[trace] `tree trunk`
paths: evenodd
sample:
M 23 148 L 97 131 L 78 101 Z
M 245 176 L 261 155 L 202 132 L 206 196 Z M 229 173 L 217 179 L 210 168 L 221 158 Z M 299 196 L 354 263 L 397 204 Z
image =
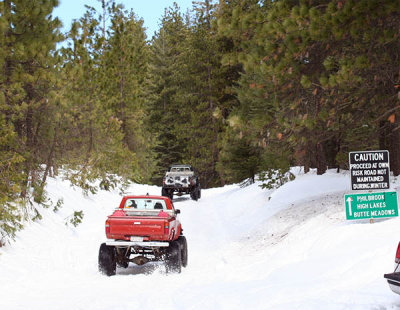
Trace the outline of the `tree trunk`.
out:
M 379 146 L 380 150 L 389 150 L 390 168 L 394 175 L 397 176 L 400 174 L 400 140 L 399 127 L 399 123 L 397 119 L 397 114 L 395 120 L 394 124 L 390 124 L 386 121 L 381 121 L 379 125 Z
M 397 114 L 396 115 L 394 124 L 390 124 L 390 150 L 389 148 L 390 157 L 389 155 L 390 161 L 390 165 L 391 169 L 393 172 L 394 176 L 398 176 L 400 173 L 400 143 L 399 124 Z
M 336 156 L 337 158 L 337 154 L 339 154 L 341 150 L 341 133 L 339 133 L 339 135 L 336 141 L 337 151 Z M 337 173 L 341 172 L 340 171 L 340 165 L 337 161 L 335 157 L 335 163 L 337 167 Z
M 386 136 L 387 135 L 386 128 L 386 122 L 384 121 L 380 121 L 379 126 L 379 149 L 381 150 L 385 150 L 387 149 Z
M 317 175 L 321 175 L 325 173 L 327 169 L 326 161 L 323 144 L 318 142 L 316 145 L 316 155 L 317 171 Z
M 24 183 L 22 187 L 21 195 L 22 199 L 27 197 L 28 188 L 34 185 L 35 181 L 35 177 L 33 171 L 33 158 L 34 154 L 33 149 L 33 110 L 31 106 L 28 106 L 25 119 L 25 133 L 26 137 L 25 148 L 25 153 L 27 154 L 25 164 L 25 178 Z M 28 94 L 29 97 L 29 91 Z
M 55 131 L 51 147 L 46 163 L 46 168 L 44 173 L 43 176 L 40 187 L 43 188 L 45 184 L 51 168 L 54 154 L 56 142 L 57 140 L 57 128 L 55 128 Z
M 120 109 L 121 125 L 121 129 L 124 135 L 123 140 L 130 150 L 132 147 L 129 142 L 130 138 L 129 140 L 127 129 L 126 111 L 125 96 L 125 77 L 123 73 L 121 73 L 120 80 Z M 121 66 L 122 64 L 123 66 L 123 60 L 122 62 Z

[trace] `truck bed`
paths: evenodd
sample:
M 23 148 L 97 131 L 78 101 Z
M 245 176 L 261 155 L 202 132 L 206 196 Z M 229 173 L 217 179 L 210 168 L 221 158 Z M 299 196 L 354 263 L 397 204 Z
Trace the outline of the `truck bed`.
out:
M 110 233 L 113 234 L 131 235 L 138 236 L 145 236 L 157 234 L 158 235 L 162 235 L 164 232 L 164 227 L 165 219 L 160 218 L 146 217 L 127 217 L 113 217 L 110 221 Z
M 165 233 L 165 226 L 168 222 L 168 218 L 152 217 L 148 216 L 144 217 L 132 216 L 114 216 L 109 218 L 109 223 L 110 231 L 109 229 L 110 238 L 113 239 L 127 240 L 131 241 L 133 239 L 130 237 L 144 237 L 143 241 L 152 240 L 166 240 L 168 236 Z

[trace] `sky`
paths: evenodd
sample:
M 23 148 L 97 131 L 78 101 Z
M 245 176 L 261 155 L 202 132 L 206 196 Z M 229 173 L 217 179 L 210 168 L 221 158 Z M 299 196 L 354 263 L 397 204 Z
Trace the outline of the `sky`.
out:
M 154 32 L 158 30 L 158 25 L 166 7 L 170 7 L 175 1 L 181 9 L 181 12 L 185 12 L 192 7 L 192 0 L 120 0 L 116 0 L 116 3 L 122 3 L 127 10 L 133 9 L 136 15 L 144 20 L 144 25 L 147 29 L 147 36 L 150 40 Z M 59 6 L 54 10 L 53 15 L 58 17 L 62 22 L 64 26 L 62 31 L 64 32 L 69 30 L 73 19 L 78 19 L 84 15 L 85 9 L 85 4 L 96 8 L 101 13 L 101 3 L 97 0 L 59 0 Z

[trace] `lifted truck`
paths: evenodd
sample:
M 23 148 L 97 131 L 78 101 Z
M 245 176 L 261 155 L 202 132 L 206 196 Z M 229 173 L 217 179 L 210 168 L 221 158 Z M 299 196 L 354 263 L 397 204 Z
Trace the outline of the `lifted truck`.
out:
M 162 195 L 168 197 L 172 200 L 174 194 L 180 196 L 184 194 L 189 194 L 192 199 L 196 201 L 201 198 L 201 189 L 199 179 L 194 170 L 192 166 L 188 165 L 171 165 L 163 178 Z
M 144 195 L 146 196 L 127 196 L 123 197 L 119 207 L 109 216 L 105 224 L 106 236 L 108 240 L 100 245 L 98 261 L 99 271 L 109 276 L 116 274 L 116 267 L 127 268 L 130 262 L 140 265 L 154 261 L 165 261 L 167 272 L 181 272 L 181 267 L 187 267 L 188 257 L 187 242 L 184 236 L 183 237 L 181 224 L 177 217 L 180 211 L 175 209 L 170 199 L 166 197 Z

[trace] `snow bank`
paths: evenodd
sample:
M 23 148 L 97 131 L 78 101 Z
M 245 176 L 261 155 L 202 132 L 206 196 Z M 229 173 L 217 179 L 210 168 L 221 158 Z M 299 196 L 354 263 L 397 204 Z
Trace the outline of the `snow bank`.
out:
M 350 176 L 345 172 L 329 171 L 320 177 L 313 172 L 306 174 L 296 169 L 296 179 L 275 190 L 262 190 L 259 183 L 244 188 L 234 185 L 202 191 L 202 198 L 196 202 L 183 196 L 174 200 L 175 207 L 181 210 L 180 216 L 189 247 L 189 266 L 180 274 L 166 275 L 162 263 L 140 266 L 130 265 L 128 269 L 118 270 L 116 276 L 108 278 L 97 273 L 98 247 L 104 239 L 104 222 L 108 214 L 119 205 L 120 193 L 102 191 L 95 195 L 84 196 L 80 190 L 74 190 L 67 182 L 51 179 L 47 189 L 53 202 L 63 197 L 64 205 L 56 214 L 50 209 L 42 209 L 43 220 L 31 224 L 19 233 L 15 243 L 0 250 L 0 309 L 239 309 L 396 309 L 400 303 L 400 297 L 392 293 L 382 275 L 393 270 L 394 253 L 400 237 L 400 222 L 399 218 L 384 220 L 371 224 L 367 221 L 346 221 L 343 195 L 350 192 Z M 127 191 L 136 194 L 159 194 L 162 190 L 156 186 L 132 185 Z M 84 214 L 83 223 L 76 228 L 65 223 L 70 215 L 81 210 Z M 396 190 L 400 183 L 395 179 L 391 187 Z

